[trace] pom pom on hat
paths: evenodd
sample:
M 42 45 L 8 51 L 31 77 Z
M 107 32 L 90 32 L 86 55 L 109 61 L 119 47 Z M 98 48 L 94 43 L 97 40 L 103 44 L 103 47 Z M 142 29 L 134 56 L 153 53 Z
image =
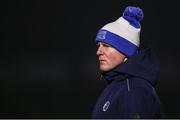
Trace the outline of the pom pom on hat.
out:
M 138 7 L 127 6 L 123 13 L 123 16 L 111 23 L 107 24 L 99 30 L 99 31 L 96 37 L 96 42 L 102 42 L 106 43 L 110 45 L 128 57 L 132 56 L 137 50 L 138 46 L 139 48 L 140 38 L 140 34 L 141 28 L 140 21 L 143 19 L 144 15 L 142 10 Z
M 125 19 L 133 26 L 137 28 L 140 28 L 141 27 L 139 22 L 144 18 L 144 15 L 142 10 L 138 7 L 134 7 L 128 6 L 130 7 L 126 7 L 125 11 L 124 9 L 123 18 Z
M 125 16 L 134 17 L 137 21 L 141 21 L 143 19 L 144 15 L 142 10 L 138 7 L 126 7 L 126 8 L 123 14 L 123 18 Z

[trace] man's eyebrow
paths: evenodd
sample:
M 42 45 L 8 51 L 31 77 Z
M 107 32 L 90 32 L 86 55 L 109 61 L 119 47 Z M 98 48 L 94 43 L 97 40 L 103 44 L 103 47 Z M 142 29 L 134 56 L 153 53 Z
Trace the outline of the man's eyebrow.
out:
M 106 43 L 101 43 L 104 45 L 109 47 L 112 46 Z

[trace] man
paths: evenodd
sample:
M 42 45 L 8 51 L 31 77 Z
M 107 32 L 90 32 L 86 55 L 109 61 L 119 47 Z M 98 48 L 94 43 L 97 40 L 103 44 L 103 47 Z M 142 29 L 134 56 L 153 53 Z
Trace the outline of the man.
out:
M 151 48 L 139 49 L 140 39 L 140 32 L 141 28 L 140 23 L 144 16 L 143 11 L 139 8 L 130 6 L 125 9 L 123 16 L 118 19 L 114 22 L 108 24 L 101 28 L 98 33 L 96 38 L 96 42 L 98 46 L 97 55 L 99 58 L 99 68 L 102 73 L 103 78 L 109 83 L 102 93 L 97 102 L 92 114 L 92 118 L 161 118 L 160 109 L 160 101 L 155 91 L 154 87 L 157 83 L 158 71 L 159 71 L 155 56 Z

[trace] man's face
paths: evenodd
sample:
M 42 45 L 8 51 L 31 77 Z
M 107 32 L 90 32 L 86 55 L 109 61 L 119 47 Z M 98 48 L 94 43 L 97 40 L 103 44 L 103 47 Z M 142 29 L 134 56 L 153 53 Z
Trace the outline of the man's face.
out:
M 99 59 L 99 68 L 102 72 L 106 72 L 114 68 L 118 65 L 125 61 L 126 56 L 121 53 L 114 48 L 107 44 L 102 42 L 98 42 L 98 49 L 96 53 Z

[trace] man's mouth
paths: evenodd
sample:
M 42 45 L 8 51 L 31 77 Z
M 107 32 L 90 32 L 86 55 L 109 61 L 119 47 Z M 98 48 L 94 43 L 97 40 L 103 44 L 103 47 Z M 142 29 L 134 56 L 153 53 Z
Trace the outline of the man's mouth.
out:
M 106 63 L 106 60 L 99 60 L 100 63 Z

